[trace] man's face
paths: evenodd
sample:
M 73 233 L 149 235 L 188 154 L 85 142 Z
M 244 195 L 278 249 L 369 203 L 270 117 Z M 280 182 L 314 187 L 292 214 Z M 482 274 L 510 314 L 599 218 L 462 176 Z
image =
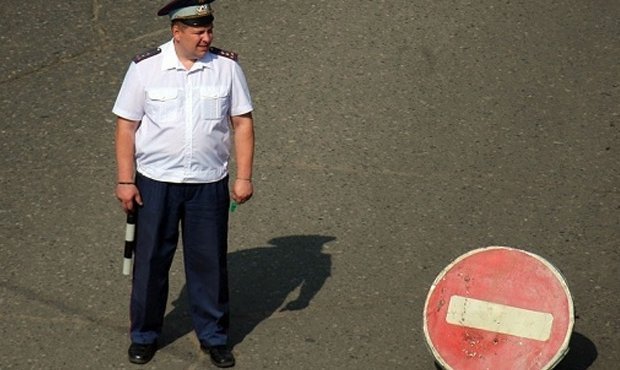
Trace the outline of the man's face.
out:
M 196 60 L 202 58 L 208 51 L 213 38 L 213 24 L 201 27 L 193 27 L 177 24 L 175 24 L 172 29 L 173 36 L 177 46 L 177 52 L 179 52 L 181 57 L 191 60 Z

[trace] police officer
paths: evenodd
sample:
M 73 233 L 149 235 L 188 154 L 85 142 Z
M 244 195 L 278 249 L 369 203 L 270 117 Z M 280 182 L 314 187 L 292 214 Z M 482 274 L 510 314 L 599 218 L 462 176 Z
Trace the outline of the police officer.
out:
M 168 275 L 178 240 L 180 226 L 183 242 L 187 289 L 193 325 L 202 349 L 209 354 L 212 362 L 219 367 L 234 367 L 235 359 L 228 345 L 229 311 L 227 260 L 228 209 L 231 198 L 238 203 L 246 202 L 253 195 L 252 174 L 254 135 L 251 99 L 243 72 L 236 60 L 236 54 L 212 47 L 214 18 L 210 0 L 173 0 L 158 11 L 159 16 L 170 16 L 172 39 L 159 47 L 136 56 L 130 64 L 113 109 L 117 117 L 115 138 L 118 175 L 116 194 L 125 212 L 133 212 L 137 215 L 135 259 L 130 307 L 130 329 L 131 343 L 128 352 L 130 362 L 140 364 L 149 362 L 157 350 L 157 340 L 161 332 L 168 294 Z M 233 144 L 237 165 L 236 176 L 229 191 L 229 157 Z

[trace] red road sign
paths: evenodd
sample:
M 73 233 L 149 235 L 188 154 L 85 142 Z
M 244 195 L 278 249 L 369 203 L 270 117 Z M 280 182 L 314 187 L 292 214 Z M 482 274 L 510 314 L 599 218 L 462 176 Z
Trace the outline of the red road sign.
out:
M 525 369 L 538 370 L 549 369 L 556 365 L 566 353 L 574 322 L 572 298 L 566 283 L 558 270 L 542 257 L 524 251 L 506 247 L 489 247 L 471 251 L 456 259 L 438 275 L 429 291 L 424 308 L 424 330 L 427 343 L 437 362 L 446 369 L 464 370 L 499 369 Z

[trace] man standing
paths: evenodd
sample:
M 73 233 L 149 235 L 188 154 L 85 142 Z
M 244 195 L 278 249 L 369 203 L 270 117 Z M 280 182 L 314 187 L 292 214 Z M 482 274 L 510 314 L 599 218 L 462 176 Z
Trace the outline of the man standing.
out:
M 213 0 L 174 0 L 159 10 L 158 15 L 169 15 L 171 22 L 172 39 L 158 48 L 136 56 L 129 67 L 113 109 L 117 116 L 116 131 L 116 155 L 118 167 L 116 194 L 125 212 L 134 212 L 137 216 L 135 258 L 130 308 L 131 317 L 129 359 L 133 363 L 144 364 L 151 360 L 157 349 L 157 340 L 161 332 L 168 294 L 168 275 L 178 240 L 180 226 L 183 241 L 186 282 L 194 329 L 203 349 L 218 368 L 234 366 L 234 357 L 228 345 L 229 307 L 227 269 L 227 248 L 228 214 L 230 198 L 241 204 L 253 195 L 252 174 L 254 135 L 251 99 L 243 72 L 236 60 L 236 54 L 211 47 L 214 17 L 210 4 Z M 231 148 L 233 143 L 237 166 L 236 177 L 229 192 L 228 167 Z

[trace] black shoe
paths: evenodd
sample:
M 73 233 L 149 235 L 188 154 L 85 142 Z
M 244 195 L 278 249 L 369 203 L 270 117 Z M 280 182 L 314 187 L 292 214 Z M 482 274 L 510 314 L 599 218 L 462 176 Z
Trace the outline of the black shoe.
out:
M 228 347 L 224 345 L 214 346 L 206 346 L 201 343 L 201 349 L 210 355 L 211 362 L 216 366 L 222 368 L 226 368 L 235 366 L 235 359 L 231 351 Z
M 145 364 L 150 361 L 153 357 L 157 349 L 157 343 L 143 344 L 132 343 L 128 350 L 128 355 L 130 363 L 139 364 Z

